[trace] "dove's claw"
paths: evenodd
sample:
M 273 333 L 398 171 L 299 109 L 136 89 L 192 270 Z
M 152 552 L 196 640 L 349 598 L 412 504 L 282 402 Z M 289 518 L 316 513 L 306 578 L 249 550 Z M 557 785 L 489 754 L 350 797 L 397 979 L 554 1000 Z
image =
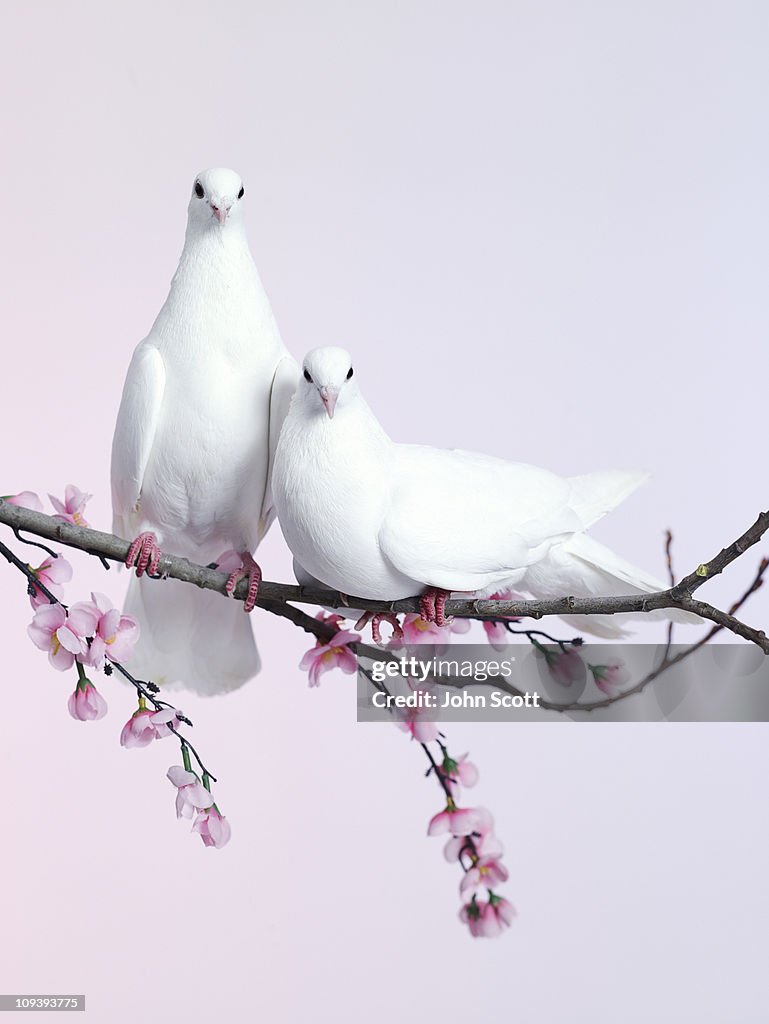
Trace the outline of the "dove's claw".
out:
M 372 618 L 371 623 L 372 637 L 377 646 L 383 643 L 380 628 L 381 622 L 385 621 L 391 624 L 393 628 L 392 639 L 397 641 L 403 639 L 404 634 L 396 615 L 392 613 L 377 613 Z
M 232 596 L 239 581 L 247 576 L 249 581 L 247 594 L 244 604 L 244 611 L 250 613 L 255 606 L 258 595 L 259 586 L 262 578 L 261 570 L 249 552 L 244 552 L 240 555 L 242 562 L 241 567 L 230 574 L 225 588 L 228 596 Z
M 353 630 L 361 630 L 373 620 L 374 613 L 370 611 L 364 611 L 363 613 L 354 625 Z
M 126 567 L 131 568 L 135 567 L 137 577 L 141 577 L 147 570 L 149 576 L 154 576 L 158 574 L 159 561 L 162 553 L 157 543 L 156 535 L 152 532 L 147 531 L 138 535 L 131 544 L 125 560 Z
M 451 592 L 438 588 L 430 587 L 420 596 L 420 614 L 423 621 L 434 622 L 437 626 L 441 627 L 450 623 L 451 619 L 445 616 L 445 606 Z
M 362 630 L 366 625 L 371 624 L 372 638 L 377 645 L 381 645 L 383 641 L 380 627 L 382 622 L 387 622 L 391 624 L 393 628 L 392 639 L 399 640 L 403 638 L 404 634 L 397 617 L 394 613 L 375 613 L 371 611 L 365 611 L 358 620 L 353 628 L 356 630 Z

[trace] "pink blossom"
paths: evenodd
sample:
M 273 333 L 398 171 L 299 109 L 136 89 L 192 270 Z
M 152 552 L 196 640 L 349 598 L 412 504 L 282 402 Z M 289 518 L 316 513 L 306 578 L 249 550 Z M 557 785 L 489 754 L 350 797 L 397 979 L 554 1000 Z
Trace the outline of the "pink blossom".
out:
M 299 669 L 308 670 L 310 687 L 319 686 L 322 674 L 336 667 L 341 668 L 343 672 L 350 674 L 357 671 L 357 660 L 354 654 L 348 647 L 349 643 L 361 640 L 360 635 L 347 630 L 339 630 L 327 644 L 316 643 L 315 647 L 306 652 L 299 665 Z
M 413 739 L 421 743 L 429 743 L 438 739 L 439 733 L 437 722 L 424 720 L 425 709 L 405 708 L 396 710 L 396 719 L 394 723 L 401 730 L 410 733 Z
M 458 788 L 460 784 L 470 788 L 477 784 L 479 773 L 475 764 L 467 760 L 467 753 L 457 759 L 453 759 L 447 753 L 444 757 L 442 768 L 445 776 L 450 784 Z
M 509 643 L 509 635 L 503 623 L 484 621 L 483 627 L 487 635 L 488 642 L 494 650 L 499 651 L 505 650 Z
M 213 798 L 194 773 L 180 766 L 172 766 L 167 773 L 167 777 L 177 789 L 176 804 L 177 817 L 192 817 L 193 813 L 210 808 L 213 804 Z M 216 832 L 217 825 L 213 825 Z
M 545 650 L 545 656 L 548 669 L 554 680 L 561 685 L 568 687 L 573 683 L 581 679 L 585 672 L 584 663 L 581 657 L 573 647 L 565 650 L 560 649 L 557 651 Z
M 452 836 L 447 842 L 444 848 L 444 856 L 447 861 L 452 862 L 459 861 L 463 852 L 469 851 L 468 837 L 464 836 Z M 477 850 L 477 841 L 475 844 Z
M 208 847 L 220 848 L 226 845 L 231 837 L 231 829 L 226 817 L 221 816 L 215 804 L 206 810 L 199 810 L 192 829 L 200 834 L 204 844 Z
M 172 727 L 174 726 L 181 711 L 175 708 L 166 708 L 157 711 L 151 716 L 150 721 L 155 731 L 155 738 L 160 739 L 173 735 Z
M 50 556 L 36 568 L 32 569 L 39 582 L 55 597 L 60 599 L 64 592 L 63 584 L 69 582 L 72 578 L 73 572 L 71 564 L 60 554 L 55 556 Z M 29 596 L 32 607 L 36 608 L 50 603 L 48 599 L 38 587 L 31 583 L 35 593 Z
M 63 503 L 56 497 L 49 494 L 49 498 L 56 511 L 54 518 L 83 527 L 90 526 L 83 514 L 83 509 L 92 496 L 81 491 L 74 485 L 70 484 L 65 487 L 65 499 Z
M 49 661 L 54 668 L 63 672 L 73 666 L 76 657 L 81 658 L 87 656 L 88 648 L 86 638 L 94 634 L 98 621 L 99 611 L 89 602 L 81 602 L 72 606 L 68 612 L 59 604 L 46 604 L 37 608 L 32 622 L 28 627 L 28 634 L 37 648 L 48 652 Z
M 503 845 L 494 834 L 494 819 L 486 807 L 477 807 L 476 812 L 476 822 L 472 835 L 476 855 L 500 857 L 504 851 Z M 444 856 L 447 861 L 451 862 L 459 860 L 461 854 L 467 847 L 467 838 L 463 836 L 455 836 L 448 840 L 444 849 Z
M 509 874 L 506 868 L 497 857 L 486 855 L 479 858 L 475 863 L 465 874 L 460 885 L 460 895 L 467 896 L 477 891 L 479 887 L 484 886 L 488 889 L 492 889 L 497 885 L 508 880 Z
M 514 907 L 505 899 L 494 894 L 490 894 L 489 902 L 477 902 L 475 898 L 461 909 L 459 915 L 461 920 L 468 925 L 471 934 L 475 937 L 498 937 L 506 927 L 510 926 L 516 915 Z
M 106 702 L 92 683 L 83 676 L 79 681 L 75 690 L 68 699 L 68 709 L 71 716 L 79 721 L 88 721 L 102 719 L 106 714 L 108 709 Z
M 422 619 L 420 613 L 409 613 L 404 616 L 402 627 L 403 635 L 402 639 L 397 640 L 393 638 L 388 646 L 399 649 L 406 645 L 412 644 L 441 643 L 450 643 L 451 625 L 438 626 L 435 622 L 428 622 Z
M 470 618 L 460 617 L 453 617 L 449 627 L 452 634 L 465 634 L 471 630 L 472 624 Z
M 457 808 L 450 803 L 445 810 L 433 816 L 428 825 L 428 835 L 432 836 L 448 832 L 455 836 L 467 836 L 476 831 L 482 819 L 478 808 Z
M 124 615 L 118 609 L 114 608 L 106 595 L 96 592 L 91 595 L 93 602 L 100 614 L 95 637 L 91 644 L 87 656 L 83 659 L 84 663 L 99 669 L 103 668 L 105 659 L 115 662 L 122 662 L 129 658 L 139 637 L 139 625 L 133 617 Z
M 43 512 L 43 505 L 38 496 L 35 492 L 27 491 L 22 491 L 15 495 L 6 496 L 2 499 L 9 504 L 29 509 L 38 512 Z
M 164 709 L 158 712 L 141 706 L 125 724 L 120 734 L 120 744 L 126 748 L 147 747 L 154 739 L 161 739 L 173 734 L 168 725 L 177 717 L 177 709 Z
M 617 660 L 608 664 L 598 665 L 588 665 L 596 684 L 600 690 L 609 696 L 614 698 L 619 692 L 619 688 L 630 681 L 630 675 L 622 660 Z

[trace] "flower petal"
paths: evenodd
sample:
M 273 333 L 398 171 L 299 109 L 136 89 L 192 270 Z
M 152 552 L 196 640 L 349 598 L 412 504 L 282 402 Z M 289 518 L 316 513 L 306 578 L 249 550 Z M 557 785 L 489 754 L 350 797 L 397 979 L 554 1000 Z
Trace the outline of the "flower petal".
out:
M 178 788 L 189 785 L 197 781 L 196 776 L 190 771 L 188 771 L 181 766 L 173 766 L 167 770 L 167 778 Z

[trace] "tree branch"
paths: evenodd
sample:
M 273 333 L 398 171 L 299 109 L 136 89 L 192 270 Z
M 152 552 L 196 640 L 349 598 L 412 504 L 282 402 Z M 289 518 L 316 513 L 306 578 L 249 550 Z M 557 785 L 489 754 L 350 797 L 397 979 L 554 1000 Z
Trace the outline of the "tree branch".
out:
M 692 597 L 692 593 L 710 578 L 721 573 L 730 563 L 759 541 L 769 527 L 768 510 L 738 539 L 672 587 L 650 594 L 595 598 L 562 597 L 557 599 L 504 601 L 496 600 L 449 600 L 446 606 L 447 615 L 470 618 L 518 616 L 538 619 L 550 615 L 612 614 L 672 609 L 690 611 L 754 643 L 769 655 L 769 640 L 764 632 L 742 623 L 731 614 Z M 47 515 L 0 501 L 0 522 L 17 532 L 23 530 L 52 541 L 82 550 L 98 558 L 124 563 L 130 543 L 112 534 L 76 526 Z M 418 597 L 389 602 L 379 602 L 318 588 L 288 585 L 262 581 L 257 604 L 272 613 L 292 618 L 285 610 L 287 601 L 337 608 L 359 608 L 376 612 L 411 613 L 420 611 Z M 227 575 L 178 557 L 163 554 L 159 566 L 159 577 L 169 577 L 224 594 Z M 235 592 L 236 599 L 244 601 L 247 591 L 247 581 L 241 581 Z

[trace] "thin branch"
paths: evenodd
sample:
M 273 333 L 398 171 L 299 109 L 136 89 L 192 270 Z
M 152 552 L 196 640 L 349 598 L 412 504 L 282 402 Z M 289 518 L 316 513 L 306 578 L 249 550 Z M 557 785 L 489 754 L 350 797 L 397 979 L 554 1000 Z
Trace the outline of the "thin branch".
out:
M 672 588 L 675 584 L 676 580 L 672 557 L 672 550 L 673 536 L 671 530 L 667 529 L 665 535 L 665 555 L 669 581 Z M 674 624 L 672 620 L 668 622 L 667 633 L 667 639 L 662 661 L 667 661 L 673 640 Z
M 754 524 L 729 546 L 723 549 L 713 558 L 708 562 L 700 565 L 677 585 L 672 588 L 671 592 L 675 597 L 685 593 L 690 595 L 704 583 L 708 580 L 719 574 L 732 562 L 760 540 L 769 527 L 769 510 L 760 514 Z

